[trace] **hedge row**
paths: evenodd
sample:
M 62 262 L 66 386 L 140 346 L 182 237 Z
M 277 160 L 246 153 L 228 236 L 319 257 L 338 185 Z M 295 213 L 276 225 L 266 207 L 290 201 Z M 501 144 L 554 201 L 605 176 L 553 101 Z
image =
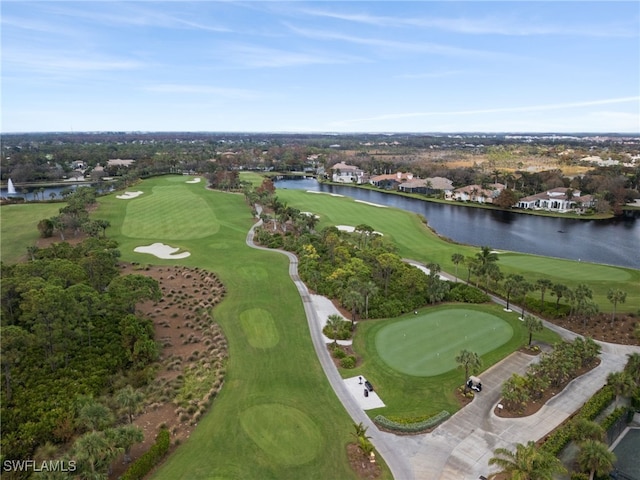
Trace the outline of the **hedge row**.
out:
M 572 440 L 573 430 L 573 420 L 580 418 L 584 418 L 589 420 L 593 420 L 600 413 L 615 399 L 615 393 L 613 389 L 610 385 L 606 385 L 593 395 L 581 408 L 571 420 L 558 428 L 545 439 L 542 446 L 543 449 L 555 456 Z
M 121 478 L 121 480 L 140 480 L 155 466 L 156 466 L 165 455 L 169 449 L 170 445 L 170 436 L 169 432 L 166 428 L 162 428 L 158 434 L 154 445 L 128 468 Z
M 392 431 L 404 433 L 420 433 L 435 427 L 451 416 L 450 413 L 444 410 L 438 414 L 423 421 L 409 424 L 404 424 L 390 420 L 382 415 L 379 415 L 374 418 L 374 422 L 379 426 L 385 429 Z

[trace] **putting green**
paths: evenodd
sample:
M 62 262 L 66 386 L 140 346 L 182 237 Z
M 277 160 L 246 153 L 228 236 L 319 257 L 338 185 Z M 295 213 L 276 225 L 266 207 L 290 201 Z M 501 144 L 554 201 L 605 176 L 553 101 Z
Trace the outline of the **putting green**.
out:
M 137 238 L 167 240 L 180 240 L 204 238 L 217 233 L 220 227 L 214 211 L 207 204 L 204 198 L 181 185 L 155 186 L 151 193 L 146 193 L 134 199 L 121 201 L 128 201 L 126 213 L 122 226 L 122 234 L 131 238 Z
M 258 446 L 276 462 L 286 465 L 301 465 L 314 459 L 322 450 L 323 442 L 318 428 L 312 419 L 300 410 L 280 404 L 262 404 L 248 408 L 241 413 L 240 420 L 243 429 Z
M 481 355 L 491 351 L 510 340 L 514 333 L 512 327 L 505 321 L 491 314 L 468 309 L 449 309 L 412 317 L 402 321 L 392 323 L 382 328 L 375 337 L 376 349 L 382 360 L 392 368 L 404 374 L 415 376 L 435 376 L 457 368 L 455 358 L 463 348 Z
M 271 315 L 268 311 L 258 308 L 246 310 L 239 315 L 242 328 L 250 345 L 256 348 L 266 349 L 274 347 L 279 341 L 279 335 L 274 321 Z

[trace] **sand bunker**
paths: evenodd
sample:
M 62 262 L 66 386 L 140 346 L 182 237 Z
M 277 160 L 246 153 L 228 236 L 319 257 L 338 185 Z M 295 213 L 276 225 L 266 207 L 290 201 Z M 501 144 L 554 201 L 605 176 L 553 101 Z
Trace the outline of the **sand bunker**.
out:
M 188 181 L 185 182 L 191 184 L 199 183 L 201 182 L 201 178 L 198 177 Z
M 355 231 L 355 227 L 346 225 L 337 225 L 336 228 L 341 231 L 351 232 L 349 233 L 351 233 Z M 379 232 L 375 231 L 371 233 L 383 236 L 383 234 Z
M 135 191 L 137 192 L 126 192 L 122 195 L 117 195 L 116 198 L 121 199 L 132 199 L 137 197 L 143 194 L 145 192 L 139 191 Z
M 134 251 L 140 253 L 146 253 L 154 255 L 159 258 L 164 259 L 178 259 L 185 258 L 190 256 L 190 252 L 174 253 L 180 250 L 179 248 L 174 248 L 168 245 L 161 243 L 156 243 L 146 246 L 140 246 L 135 248 Z
M 311 212 L 300 212 L 301 215 L 303 215 L 316 218 L 317 219 L 319 219 L 319 216 L 314 214 Z
M 307 190 L 306 193 L 320 194 L 324 194 L 329 195 L 335 197 L 344 197 L 344 195 L 330 193 L 326 192 L 312 191 Z
M 384 208 L 389 208 L 385 205 L 382 205 L 365 201 L 359 200 L 355 200 L 355 202 L 364 204 L 377 207 Z

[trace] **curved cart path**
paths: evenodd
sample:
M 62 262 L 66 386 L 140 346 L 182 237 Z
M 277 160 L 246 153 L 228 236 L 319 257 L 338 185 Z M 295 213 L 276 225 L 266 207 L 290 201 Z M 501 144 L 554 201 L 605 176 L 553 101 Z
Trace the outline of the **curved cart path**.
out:
M 412 436 L 400 436 L 380 431 L 362 409 L 348 390 L 334 365 L 328 351 L 320 327 L 321 323 L 311 295 L 298 274 L 298 258 L 290 252 L 277 250 L 289 258 L 289 274 L 301 296 L 313 344 L 320 363 L 334 391 L 355 423 L 363 423 L 368 429 L 372 442 L 389 467 L 396 480 L 474 480 L 489 474 L 488 462 L 496 448 L 514 449 L 515 444 L 540 439 L 559 425 L 606 383 L 608 373 L 623 369 L 629 353 L 640 353 L 640 348 L 598 342 L 602 347 L 601 363 L 598 367 L 570 383 L 564 391 L 550 401 L 535 414 L 525 418 L 513 419 L 498 418 L 492 413 L 499 399 L 502 382 L 514 373 L 523 374 L 530 363 L 538 358 L 516 352 L 482 373 L 483 389 L 472 402 L 430 433 Z M 246 241 L 250 247 L 274 252 L 273 249 L 258 246 L 253 242 L 255 228 L 261 225 L 263 221 L 257 221 L 248 233 Z M 568 340 L 575 338 L 576 334 L 544 321 L 546 327 L 552 329 Z M 491 297 L 496 303 L 505 304 L 499 297 Z M 419 266 L 418 262 L 408 261 Z M 443 274 L 453 280 L 452 276 Z

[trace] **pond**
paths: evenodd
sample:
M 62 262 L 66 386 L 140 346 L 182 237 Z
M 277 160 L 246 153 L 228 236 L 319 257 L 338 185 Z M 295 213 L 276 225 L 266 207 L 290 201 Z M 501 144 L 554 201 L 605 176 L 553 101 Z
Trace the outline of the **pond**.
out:
M 421 214 L 427 219 L 429 226 L 439 234 L 460 243 L 531 254 L 628 267 L 640 269 L 640 217 L 637 213 L 619 218 L 603 220 L 586 220 L 530 215 L 506 211 L 492 210 L 431 202 L 408 198 L 379 191 L 369 190 L 346 186 L 322 184 L 311 178 L 296 180 L 280 180 L 275 183 L 276 188 L 288 188 L 336 193 L 360 200 L 381 204 Z

